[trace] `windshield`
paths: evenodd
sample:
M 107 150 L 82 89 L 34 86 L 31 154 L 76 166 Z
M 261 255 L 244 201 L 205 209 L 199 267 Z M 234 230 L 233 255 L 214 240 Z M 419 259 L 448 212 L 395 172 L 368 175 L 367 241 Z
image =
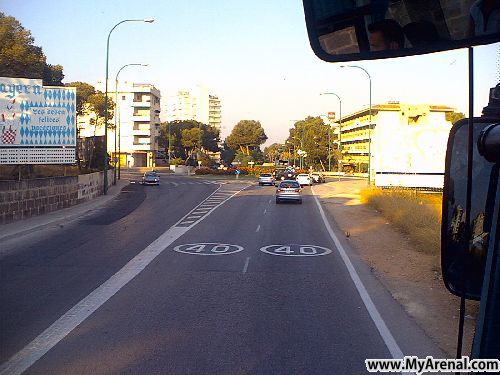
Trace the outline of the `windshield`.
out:
M 443 292 L 439 253 L 442 197 L 447 141 L 453 123 L 469 115 L 479 116 L 486 103 L 489 86 L 498 79 L 499 43 L 474 48 L 474 107 L 469 111 L 467 49 L 380 61 L 359 61 L 355 64 L 326 64 L 311 53 L 302 1 L 121 1 L 2 0 L 0 14 L 0 325 L 0 374 L 36 373 L 41 374 L 367 374 L 367 359 L 397 359 L 407 355 L 454 358 L 458 312 L 455 299 Z M 454 29 L 456 5 L 488 27 L 498 18 L 497 1 L 441 1 L 444 13 L 435 13 L 443 28 Z M 402 9 L 414 19 L 428 2 L 348 0 L 329 8 L 326 0 L 317 1 L 331 17 L 355 3 L 369 10 L 390 5 L 391 13 Z M 468 304 L 464 354 L 473 338 L 479 307 Z M 483 217 L 474 217 L 478 241 L 484 241 Z M 321 179 L 308 176 L 310 171 L 321 171 Z
M 280 189 L 291 188 L 300 188 L 300 186 L 297 182 L 291 181 L 287 181 L 285 182 L 281 182 L 279 186 Z

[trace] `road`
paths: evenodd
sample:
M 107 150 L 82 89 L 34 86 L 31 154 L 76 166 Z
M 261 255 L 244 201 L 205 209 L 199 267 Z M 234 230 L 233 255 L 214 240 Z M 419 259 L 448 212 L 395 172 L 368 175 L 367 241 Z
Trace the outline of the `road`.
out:
M 112 202 L 74 221 L 9 240 L 2 244 L 0 310 L 0 373 L 63 374 L 155 373 L 162 374 L 366 374 L 364 359 L 369 358 L 391 358 L 399 353 L 421 355 L 439 353 L 435 347 L 406 315 L 342 239 L 335 243 L 325 221 L 310 188 L 304 189 L 304 204 L 274 204 L 274 187 L 262 187 L 243 181 L 227 181 L 221 184 L 196 178 L 167 176 L 159 187 L 131 184 Z

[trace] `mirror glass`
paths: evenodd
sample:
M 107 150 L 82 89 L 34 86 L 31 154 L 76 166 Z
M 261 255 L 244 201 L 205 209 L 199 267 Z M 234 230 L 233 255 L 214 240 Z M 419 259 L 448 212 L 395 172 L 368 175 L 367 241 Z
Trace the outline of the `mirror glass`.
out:
M 500 40 L 500 2 L 496 0 L 303 0 L 307 26 L 311 45 L 318 56 L 327 61 L 349 61 L 402 56 L 440 51 L 474 45 L 490 43 Z
M 484 270 L 494 208 L 498 181 L 498 168 L 478 154 L 477 140 L 481 131 L 491 123 L 476 119 L 474 123 L 474 144 L 471 211 L 469 228 L 467 228 L 466 220 L 467 156 L 468 120 L 462 120 L 456 123 L 451 130 L 447 152 L 443 204 L 442 241 L 441 258 L 443 279 L 448 289 L 459 297 L 463 291 L 468 299 L 479 299 L 484 275 Z

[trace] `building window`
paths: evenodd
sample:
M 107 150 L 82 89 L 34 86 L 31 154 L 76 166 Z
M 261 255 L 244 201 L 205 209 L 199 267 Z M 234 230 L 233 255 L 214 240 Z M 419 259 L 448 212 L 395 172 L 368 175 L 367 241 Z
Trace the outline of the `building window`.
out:
M 126 100 L 126 96 L 124 95 L 122 95 L 122 101 L 125 100 Z

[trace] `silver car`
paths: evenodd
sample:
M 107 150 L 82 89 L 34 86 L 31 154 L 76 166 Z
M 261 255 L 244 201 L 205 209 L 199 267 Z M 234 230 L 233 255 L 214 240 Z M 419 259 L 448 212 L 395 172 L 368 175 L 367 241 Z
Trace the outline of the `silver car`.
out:
M 293 180 L 285 180 L 280 182 L 276 191 L 276 204 L 289 201 L 296 202 L 302 204 L 301 188 L 298 182 Z
M 259 177 L 259 186 L 268 185 L 273 185 L 274 183 L 274 179 L 271 173 L 261 173 Z
M 160 177 L 159 176 L 156 172 L 152 171 L 148 172 L 146 172 L 142 178 L 142 181 L 141 181 L 143 185 L 159 185 L 160 181 Z

